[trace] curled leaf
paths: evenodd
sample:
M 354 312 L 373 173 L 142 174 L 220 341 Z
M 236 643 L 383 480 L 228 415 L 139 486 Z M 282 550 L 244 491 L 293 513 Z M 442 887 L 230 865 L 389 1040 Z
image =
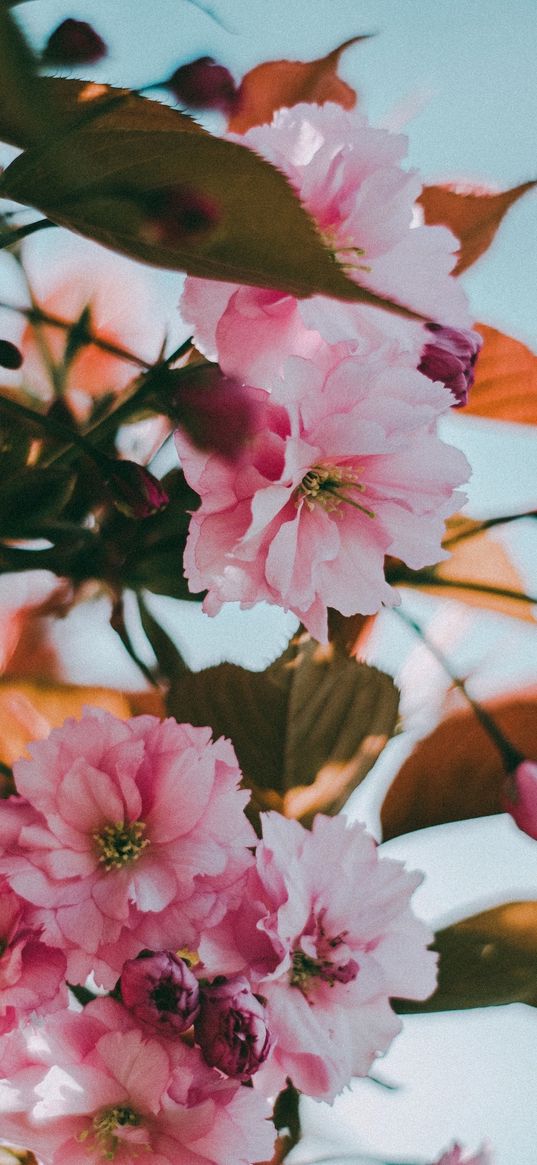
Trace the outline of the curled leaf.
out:
M 501 790 L 506 774 L 498 751 L 471 709 L 464 709 L 451 715 L 438 725 L 431 734 L 418 743 L 399 771 L 389 789 L 380 812 L 384 840 L 431 826 L 502 812 Z M 524 692 L 486 702 L 484 706 L 512 745 L 526 757 L 537 761 L 537 687 Z
M 464 413 L 500 420 L 529 424 L 537 424 L 537 356 L 521 342 L 495 329 L 479 323 L 477 327 L 484 341 L 476 366 L 475 380 Z
M 440 954 L 438 986 L 434 994 L 424 1002 L 396 1001 L 394 1007 L 400 1013 L 431 1012 L 500 1005 L 521 1002 L 537 1007 L 537 901 L 522 901 L 502 905 L 465 919 L 437 933 L 433 946 Z
M 231 132 L 245 133 L 250 127 L 272 121 L 273 112 L 282 107 L 291 107 L 301 102 L 311 102 L 321 105 L 328 101 L 337 103 L 347 109 L 353 108 L 356 102 L 356 92 L 338 76 L 337 71 L 340 58 L 345 49 L 369 37 L 357 36 L 347 40 L 322 58 L 307 62 L 284 60 L 265 62 L 250 70 L 243 78 L 236 97 L 235 110 L 230 116 L 228 127 Z
M 281 657 L 264 672 L 258 674 L 227 663 L 196 673 L 183 672 L 172 680 L 167 706 L 176 719 L 211 726 L 215 734 L 229 737 L 234 744 L 248 789 L 252 789 L 257 808 L 274 808 L 309 825 L 316 812 L 334 814 L 340 810 L 352 792 L 365 777 L 392 734 L 397 716 L 398 694 L 390 677 L 349 657 L 332 645 L 323 648 L 305 636 L 293 641 Z
M 418 200 L 421 204 L 426 224 L 442 224 L 451 229 L 460 241 L 459 258 L 453 273 L 459 275 L 476 261 L 489 247 L 506 212 L 521 196 L 536 185 L 536 180 L 530 180 L 506 191 L 498 193 L 449 185 L 432 185 L 424 188 Z

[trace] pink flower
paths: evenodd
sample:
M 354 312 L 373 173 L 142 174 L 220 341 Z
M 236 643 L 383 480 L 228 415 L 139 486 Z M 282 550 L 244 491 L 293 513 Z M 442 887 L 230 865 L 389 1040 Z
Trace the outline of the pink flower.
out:
M 311 832 L 273 812 L 263 816 L 263 840 L 257 847 L 256 870 L 251 873 L 241 909 L 229 915 L 221 925 L 201 940 L 200 953 L 206 966 L 230 974 L 241 972 L 249 977 L 254 991 L 265 999 L 268 1026 L 275 1044 L 271 1055 L 253 1079 L 266 1093 L 277 1092 L 289 1076 L 297 1088 L 315 1098 L 330 1100 L 356 1075 L 366 1076 L 376 1055 L 384 1053 L 402 1025 L 390 1006 L 390 997 L 425 998 L 434 990 L 436 956 L 425 948 L 433 935 L 412 914 L 408 901 L 422 876 L 405 872 L 401 863 L 379 858 L 376 845 L 360 824 L 349 825 L 343 817 L 316 817 Z
M 80 721 L 68 720 L 45 740 L 30 746 L 32 758 L 15 764 L 15 783 L 34 815 L 34 821 L 23 825 L 1 866 L 14 890 L 33 905 L 32 919 L 43 926 L 45 940 L 66 950 L 69 981 L 82 983 L 92 968 L 101 984 L 113 987 L 125 960 L 142 950 L 196 946 L 201 929 L 215 924 L 240 893 L 241 879 L 252 860 L 247 848 L 256 838 L 242 811 L 249 795 L 238 789 L 240 774 L 231 744 L 223 739 L 211 743 L 210 730 L 144 716 L 125 721 L 93 708 Z
M 470 1157 L 463 1154 L 464 1152 L 460 1145 L 455 1143 L 452 1148 L 442 1155 L 434 1165 L 493 1165 L 492 1158 L 487 1148 L 484 1148 L 475 1155 Z
M 196 978 L 185 961 L 168 951 L 161 951 L 151 956 L 127 961 L 123 968 L 120 981 L 122 1002 L 136 1019 L 149 1024 L 160 1033 L 177 1035 L 191 1027 L 199 1012 L 199 986 Z
M 257 1094 L 223 1078 L 205 1065 L 198 1050 L 184 1045 L 181 1040 L 161 1042 L 138 1029 L 123 1007 L 109 999 L 98 999 L 81 1013 L 64 1013 L 51 1019 L 44 1029 L 18 1033 L 16 1041 L 6 1036 L 2 1053 L 9 1076 L 0 1082 L 0 1112 L 2 1116 L 2 1133 L 39 1154 L 50 1165 L 80 1165 L 84 1161 L 98 1162 L 114 1160 L 119 1165 L 137 1165 L 148 1152 L 153 1165 L 227 1165 L 231 1160 L 241 1165 L 270 1156 L 275 1132 L 266 1120 L 268 1106 Z
M 510 813 L 517 826 L 530 837 L 537 840 L 537 763 L 530 760 L 525 760 L 509 775 L 505 783 L 503 795 L 503 806 L 506 812 Z
M 19 1021 L 34 1012 L 43 1013 L 67 1006 L 67 992 L 65 984 L 66 960 L 62 951 L 50 947 L 42 942 L 40 932 L 27 923 L 25 905 L 9 887 L 5 879 L 0 877 L 0 1035 L 12 1029 Z
M 399 597 L 384 579 L 384 555 L 396 556 L 415 569 L 447 557 L 441 547 L 445 518 L 462 503 L 454 488 L 469 476 L 465 456 L 440 441 L 434 429 L 437 418 L 449 409 L 449 394 L 416 371 L 350 356 L 326 371 L 311 362 L 295 358 L 287 362 L 285 379 L 266 400 L 264 422 L 236 465 L 194 449 L 180 430 L 175 438 L 187 481 L 201 495 L 202 505 L 193 515 L 185 553 L 185 571 L 192 591 L 208 590 L 203 610 L 214 615 L 226 601 L 238 601 L 244 608 L 264 599 L 294 612 L 317 640 L 327 639 L 327 607 L 333 607 L 344 615 L 375 613 L 382 604 L 393 606 Z
M 417 173 L 404 171 L 400 164 L 406 149 L 406 138 L 370 126 L 362 116 L 326 102 L 322 107 L 302 104 L 277 112 L 271 124 L 252 128 L 242 137 L 231 137 L 261 154 L 285 173 L 326 241 L 353 280 L 374 292 L 409 307 L 428 318 L 466 329 L 470 323 L 463 290 L 450 274 L 458 242 L 445 227 L 413 225 L 415 203 L 422 186 Z M 316 296 L 300 301 L 280 293 L 188 278 L 180 308 L 186 321 L 193 325 L 196 345 L 211 359 L 217 359 L 227 374 L 241 376 L 256 385 L 266 384 L 267 364 L 273 371 L 281 366 L 282 353 L 310 357 L 322 338 L 331 343 L 346 340 L 360 347 L 361 334 L 372 325 L 391 334 L 394 327 L 414 353 L 416 367 L 424 332 L 415 322 L 397 321 L 386 312 Z
M 195 1037 L 206 1062 L 230 1076 L 243 1081 L 250 1079 L 267 1059 L 272 1044 L 264 1008 L 261 1002 L 252 992 L 247 979 L 243 976 L 236 976 L 228 979 L 221 975 L 208 985 L 202 984 L 200 994 L 200 1012 L 195 1024 Z

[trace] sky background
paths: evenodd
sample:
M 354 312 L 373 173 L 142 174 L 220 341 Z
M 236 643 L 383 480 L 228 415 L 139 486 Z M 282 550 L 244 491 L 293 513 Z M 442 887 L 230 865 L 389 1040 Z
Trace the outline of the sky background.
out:
M 378 33 L 345 53 L 340 72 L 360 93 L 360 107 L 372 119 L 409 134 L 409 164 L 420 169 L 428 181 L 471 181 L 501 190 L 537 175 L 537 110 L 535 78 L 537 7 L 531 0 L 372 0 L 208 0 L 221 25 L 186 0 L 90 0 L 70 5 L 63 0 L 31 0 L 16 7 L 16 15 L 40 47 L 55 24 L 67 16 L 89 20 L 110 45 L 110 57 L 85 75 L 139 87 L 170 74 L 179 63 L 207 53 L 228 66 L 237 78 L 260 61 L 282 57 L 306 59 L 322 55 L 353 34 Z M 487 1135 L 495 1147 L 495 1165 L 529 1165 L 536 1160 L 535 1087 L 537 1016 L 527 1008 L 513 1007 L 407 1020 L 388 1057 L 376 1069 L 400 1088 L 390 1093 L 370 1083 L 358 1083 L 330 1108 L 309 1102 L 304 1106 L 309 1137 L 297 1153 L 303 1161 L 335 1146 L 358 1162 L 361 1150 L 395 1161 L 430 1161 L 456 1137 L 473 1148 Z M 436 925 L 496 901 L 537 896 L 537 848 L 503 817 L 429 830 L 386 845 L 386 852 L 424 870 L 427 878 L 416 896 L 416 909 Z M 476 319 L 497 326 L 537 348 L 537 196 L 528 195 L 510 211 L 490 251 L 464 278 Z M 491 615 L 476 621 L 463 607 L 424 600 L 412 604 L 462 672 L 472 675 L 472 690 L 477 697 L 536 679 L 537 628 Z M 483 516 L 535 506 L 537 481 L 534 431 L 457 417 L 448 425 L 450 438 L 465 449 L 473 465 L 469 512 Z M 167 599 L 157 606 L 162 620 L 187 648 L 196 667 L 225 655 L 249 666 L 262 667 L 278 653 L 294 623 L 275 609 L 256 609 L 239 620 L 233 609 L 212 621 Z M 411 636 L 395 630 L 395 618 L 387 614 L 375 642 L 376 658 L 403 681 L 403 706 L 410 728 L 423 732 L 423 715 L 441 678 L 423 649 L 412 650 Z M 165 326 L 180 332 L 176 308 L 182 278 L 146 274 Z M 504 536 L 515 549 L 528 587 L 537 585 L 533 535 L 522 525 Z M 375 785 L 388 783 L 410 745 L 408 736 L 391 743 L 374 774 Z M 104 663 L 91 658 L 90 638 L 78 627 L 79 681 L 93 682 L 88 671 Z M 351 813 L 376 824 L 370 780 L 353 797 Z M 31 241 L 35 264 L 49 263 L 54 243 L 46 234 Z M 3 256 L 0 275 L 8 287 L 13 270 Z M 68 631 L 77 631 L 75 610 Z

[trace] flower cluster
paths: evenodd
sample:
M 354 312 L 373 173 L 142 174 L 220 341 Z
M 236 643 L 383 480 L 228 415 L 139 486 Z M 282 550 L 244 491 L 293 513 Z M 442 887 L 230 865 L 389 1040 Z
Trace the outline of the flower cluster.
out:
M 424 998 L 435 988 L 435 956 L 426 949 L 432 935 L 412 914 L 408 902 L 421 877 L 406 873 L 400 863 L 379 857 L 376 845 L 360 825 L 348 825 L 344 818 L 316 818 L 312 832 L 275 814 L 263 815 L 263 838 L 258 841 L 243 812 L 248 795 L 239 789 L 240 774 L 229 742 L 211 741 L 209 730 L 144 716 L 125 721 L 91 709 L 81 721 L 69 720 L 14 766 L 18 794 L 5 802 L 0 815 L 0 936 L 1 1110 L 3 1135 L 52 1165 L 78 1165 L 85 1160 L 114 1160 L 130 1165 L 144 1148 L 161 1164 L 268 1160 L 273 1144 L 267 1099 L 289 1079 L 311 1097 L 331 1099 L 356 1075 L 367 1074 L 375 1057 L 385 1051 L 401 1026 L 389 1003 L 392 996 Z M 114 995 L 95 999 L 78 1012 L 68 1007 L 66 980 L 85 1000 L 88 976 Z
M 303 104 L 277 112 L 271 124 L 249 130 L 240 140 L 284 171 L 324 239 L 351 279 L 367 291 L 407 308 L 406 315 L 361 302 L 343 303 L 318 294 L 304 300 L 275 291 L 188 278 L 180 307 L 200 350 L 229 376 L 265 395 L 265 408 L 252 421 L 249 441 L 232 463 L 213 451 L 200 451 L 182 427 L 175 436 L 186 479 L 201 496 L 201 506 L 192 517 L 184 569 L 192 591 L 207 590 L 203 609 L 214 615 L 224 602 L 237 601 L 245 608 L 261 600 L 292 610 L 316 639 L 327 639 L 327 612 L 331 606 L 344 615 L 371 614 L 400 600 L 384 579 L 384 558 L 388 553 L 415 569 L 440 561 L 445 520 L 464 500 L 456 488 L 469 478 L 466 458 L 439 440 L 438 421 L 451 407 L 465 404 L 482 338 L 471 330 L 464 292 L 450 273 L 457 241 L 446 228 L 419 225 L 415 203 L 422 187 L 417 175 L 401 168 L 406 139 L 369 126 L 363 117 L 328 103 L 322 107 Z

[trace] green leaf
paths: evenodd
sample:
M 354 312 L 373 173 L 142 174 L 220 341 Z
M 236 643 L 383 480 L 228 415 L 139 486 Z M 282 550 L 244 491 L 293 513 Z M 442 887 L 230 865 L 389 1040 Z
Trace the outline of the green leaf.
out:
M 2 140 L 17 142 L 39 140 L 47 125 L 46 102 L 36 98 L 40 84 L 36 71 L 36 62 L 21 32 L 5 5 L 0 5 L 0 137 L 3 137 L 3 129 L 7 126 L 9 135 Z
M 196 276 L 279 289 L 301 297 L 316 293 L 375 304 L 408 315 L 407 310 L 390 304 L 350 281 L 320 237 L 315 226 L 283 174 L 245 146 L 200 133 L 138 128 L 134 114 L 128 128 L 93 129 L 89 126 L 66 132 L 61 138 L 27 150 L 6 169 L 0 183 L 0 195 L 39 209 L 52 221 L 136 259 L 160 267 L 183 270 Z M 153 210 L 166 194 L 171 197 L 185 191 L 214 209 L 214 219 L 205 230 L 157 240 L 147 229 Z
M 76 479 L 68 469 L 51 467 L 47 469 L 29 468 L 20 469 L 16 476 L 0 482 L 0 528 L 3 536 L 19 536 L 28 532 L 30 528 L 37 530 L 43 522 L 58 516 L 71 498 Z
M 43 136 L 58 136 L 83 125 L 95 133 L 116 129 L 207 134 L 206 130 L 187 114 L 156 101 L 144 98 L 129 90 L 78 79 L 34 76 L 32 80 L 33 91 L 38 97 L 37 104 L 53 110 L 54 118 L 38 128 L 31 120 L 22 123 L 20 118 L 14 117 L 12 107 L 0 101 L 0 140 L 21 148 L 43 144 Z
M 500 1005 L 521 1002 L 537 1007 L 537 901 L 522 901 L 503 905 L 465 919 L 438 932 L 433 945 L 440 955 L 438 986 L 434 994 L 424 1002 L 400 1000 L 394 1002 L 395 1010 L 401 1013 L 433 1012 Z

